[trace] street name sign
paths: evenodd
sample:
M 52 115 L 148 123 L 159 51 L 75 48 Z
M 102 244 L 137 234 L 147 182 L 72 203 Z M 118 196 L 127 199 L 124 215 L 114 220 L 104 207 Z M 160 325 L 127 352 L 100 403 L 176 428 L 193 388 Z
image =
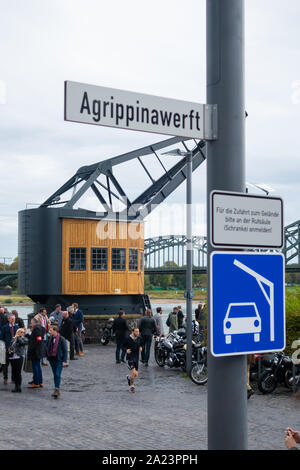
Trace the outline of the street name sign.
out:
M 210 292 L 210 341 L 211 353 L 216 357 L 279 351 L 285 349 L 285 263 L 284 256 L 280 253 L 261 253 L 219 252 L 211 253 Z
M 217 106 L 208 105 L 166 98 L 150 95 L 69 81 L 65 81 L 64 108 L 64 120 L 69 121 L 104 126 L 148 132 L 190 138 L 212 140 L 217 139 Z
M 281 198 L 277 197 L 253 195 L 248 194 L 218 191 L 213 191 L 210 196 L 211 225 L 210 230 L 211 245 L 215 248 L 263 248 L 282 249 L 284 242 L 283 211 L 283 202 Z

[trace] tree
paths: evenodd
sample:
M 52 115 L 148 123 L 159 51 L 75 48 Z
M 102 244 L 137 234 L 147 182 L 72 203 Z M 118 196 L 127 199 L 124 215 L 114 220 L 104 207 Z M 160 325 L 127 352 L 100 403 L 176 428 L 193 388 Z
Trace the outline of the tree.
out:
M 18 269 L 18 257 L 15 257 L 13 261 L 10 266 L 6 269 L 13 271 L 17 271 Z

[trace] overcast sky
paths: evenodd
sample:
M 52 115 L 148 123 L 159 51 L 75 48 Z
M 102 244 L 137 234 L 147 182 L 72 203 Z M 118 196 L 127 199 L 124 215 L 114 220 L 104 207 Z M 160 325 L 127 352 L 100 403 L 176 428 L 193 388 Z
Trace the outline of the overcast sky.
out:
M 112 0 L 108 2 L 94 0 L 0 0 L 1 13 L 0 20 L 1 59 L 0 76 L 0 243 L 0 263 L 2 256 L 15 257 L 17 253 L 17 213 L 29 204 L 40 204 L 83 165 L 90 164 L 162 140 L 162 136 L 66 122 L 63 118 L 64 79 L 196 102 L 205 102 L 205 0 L 130 1 Z M 268 184 L 285 200 L 285 224 L 298 220 L 300 207 L 299 123 L 300 111 L 300 45 L 299 28 L 300 0 L 246 0 L 246 99 L 249 116 L 247 120 L 247 181 Z M 185 198 L 184 187 L 180 187 L 169 199 L 173 212 L 158 210 L 146 229 L 146 234 L 154 235 L 184 232 L 183 213 L 175 225 L 170 214 L 179 214 L 178 208 Z M 204 234 L 206 170 L 203 164 L 194 174 L 194 234 Z M 140 176 L 139 170 L 129 165 L 121 173 L 132 193 L 137 194 L 150 183 L 148 178 Z

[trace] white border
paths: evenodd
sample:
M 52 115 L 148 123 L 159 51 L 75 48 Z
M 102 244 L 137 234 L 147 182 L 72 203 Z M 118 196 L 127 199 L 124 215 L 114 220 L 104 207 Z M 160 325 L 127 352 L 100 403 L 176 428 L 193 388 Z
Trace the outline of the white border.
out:
M 210 234 L 209 239 L 211 246 L 215 248 L 220 250 L 228 248 L 235 249 L 282 249 L 284 246 L 284 202 L 282 198 L 278 196 L 262 196 L 254 194 L 243 193 L 239 192 L 228 191 L 216 190 L 211 190 L 209 198 L 210 205 L 209 209 L 210 225 Z M 230 196 L 231 195 L 252 198 L 256 198 L 266 200 L 271 199 L 281 201 L 282 208 L 281 219 L 281 236 L 282 244 L 281 246 L 267 245 L 254 245 L 224 244 L 213 244 L 213 198 L 214 194 L 221 194 Z
M 259 350 L 255 350 L 242 352 L 238 352 L 215 354 L 213 350 L 213 285 L 212 281 L 213 277 L 213 256 L 217 254 L 228 255 L 238 255 L 236 256 L 244 255 L 277 256 L 281 256 L 283 260 L 283 266 L 285 266 L 285 261 L 283 253 L 262 253 L 244 252 L 232 251 L 228 252 L 220 251 L 215 251 L 210 254 L 210 291 L 209 295 L 210 301 L 209 305 L 210 315 L 210 350 L 211 354 L 215 357 L 238 356 L 251 354 L 283 351 L 286 347 L 286 313 L 285 290 L 285 268 L 283 271 L 283 303 L 284 337 L 284 344 L 283 348 L 277 349 Z

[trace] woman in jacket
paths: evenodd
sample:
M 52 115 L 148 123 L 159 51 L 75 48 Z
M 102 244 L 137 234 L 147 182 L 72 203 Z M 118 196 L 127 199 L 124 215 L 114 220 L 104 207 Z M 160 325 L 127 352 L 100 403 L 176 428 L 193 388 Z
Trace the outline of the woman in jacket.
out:
M 21 388 L 22 380 L 22 369 L 25 353 L 26 344 L 28 343 L 28 339 L 24 337 L 26 330 L 23 328 L 19 328 L 16 332 L 16 334 L 9 349 L 9 359 L 11 364 L 12 372 L 12 379 L 15 384 L 15 387 L 12 391 L 12 393 L 18 393 L 22 392 Z

